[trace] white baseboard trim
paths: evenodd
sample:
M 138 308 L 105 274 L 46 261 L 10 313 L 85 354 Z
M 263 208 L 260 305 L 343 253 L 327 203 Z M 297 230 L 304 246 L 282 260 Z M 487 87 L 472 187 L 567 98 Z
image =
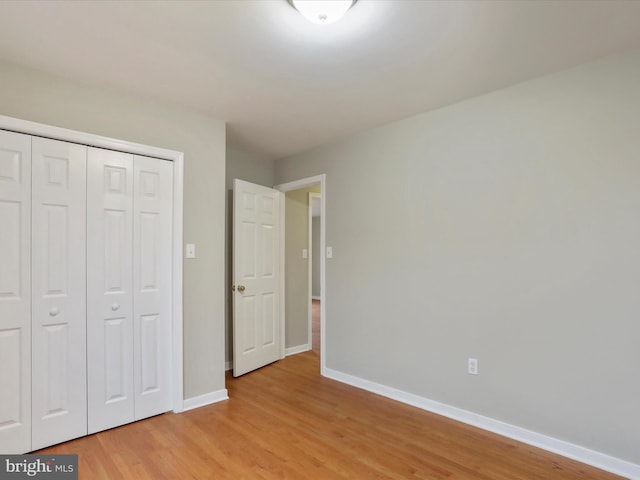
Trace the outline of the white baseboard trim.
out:
M 301 345 L 294 347 L 286 348 L 285 352 L 285 356 L 288 356 L 308 351 L 312 349 L 312 346 L 309 344 L 303 344 L 305 345 Z
M 321 297 L 319 296 L 312 296 L 312 298 L 311 296 L 312 300 L 321 300 Z
M 215 403 L 229 399 L 227 389 L 222 389 L 220 390 L 184 400 L 183 411 L 186 411 L 198 408 Z
M 233 367 L 233 362 L 231 361 L 226 361 L 225 364 L 225 371 L 228 371 L 232 369 Z
M 324 376 L 380 395 L 437 414 L 540 448 L 633 480 L 640 480 L 640 465 L 623 460 L 561 440 L 506 423 L 400 390 L 337 371 L 326 367 Z

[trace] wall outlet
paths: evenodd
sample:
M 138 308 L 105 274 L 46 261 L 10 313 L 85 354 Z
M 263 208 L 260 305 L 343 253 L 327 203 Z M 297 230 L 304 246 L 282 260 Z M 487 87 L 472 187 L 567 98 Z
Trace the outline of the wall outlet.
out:
M 191 258 L 196 258 L 195 245 L 196 244 L 186 244 L 186 258 L 190 259 Z
M 468 358 L 468 374 L 473 375 L 478 375 L 478 360 L 475 358 Z

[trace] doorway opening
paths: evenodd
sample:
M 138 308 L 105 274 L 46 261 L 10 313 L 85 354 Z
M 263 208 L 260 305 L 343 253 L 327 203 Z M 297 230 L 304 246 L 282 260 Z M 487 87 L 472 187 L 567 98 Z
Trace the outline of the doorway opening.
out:
M 285 345 L 285 356 L 312 350 L 320 356 L 320 373 L 324 376 L 325 366 L 325 314 L 326 310 L 325 283 L 325 230 L 326 218 L 325 209 L 326 199 L 325 174 L 279 185 L 274 187 L 285 194 L 285 200 L 282 204 L 284 223 L 282 236 L 285 240 L 285 253 L 282 257 L 281 271 L 285 272 L 282 285 L 285 299 L 285 324 L 282 330 L 282 345 Z M 314 269 L 314 251 L 316 260 Z M 317 226 L 314 233 L 314 222 Z
M 310 324 L 311 330 L 311 341 L 312 351 L 320 356 L 320 315 L 321 295 L 320 272 L 320 265 L 321 251 L 320 247 L 321 219 L 321 193 L 309 192 L 309 203 L 308 219 L 309 223 L 308 230 L 309 252 L 309 272 L 310 308 L 311 320 Z

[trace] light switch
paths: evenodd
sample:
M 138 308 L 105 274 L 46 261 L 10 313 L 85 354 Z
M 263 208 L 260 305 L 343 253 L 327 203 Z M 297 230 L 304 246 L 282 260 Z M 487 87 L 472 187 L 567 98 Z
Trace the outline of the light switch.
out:
M 333 257 L 333 254 L 332 247 L 326 247 L 326 258 L 330 258 L 329 259 Z
M 196 258 L 195 248 L 195 244 L 186 244 L 186 258 Z
M 303 259 L 307 259 L 308 257 L 308 251 L 307 249 L 303 249 L 302 252 L 302 257 Z

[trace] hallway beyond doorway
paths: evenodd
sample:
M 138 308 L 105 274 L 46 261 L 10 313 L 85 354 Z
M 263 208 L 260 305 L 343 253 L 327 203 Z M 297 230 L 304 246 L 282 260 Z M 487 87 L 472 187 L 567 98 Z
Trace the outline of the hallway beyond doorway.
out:
M 312 351 L 318 355 L 320 355 L 320 304 L 321 304 L 320 300 L 312 300 Z

